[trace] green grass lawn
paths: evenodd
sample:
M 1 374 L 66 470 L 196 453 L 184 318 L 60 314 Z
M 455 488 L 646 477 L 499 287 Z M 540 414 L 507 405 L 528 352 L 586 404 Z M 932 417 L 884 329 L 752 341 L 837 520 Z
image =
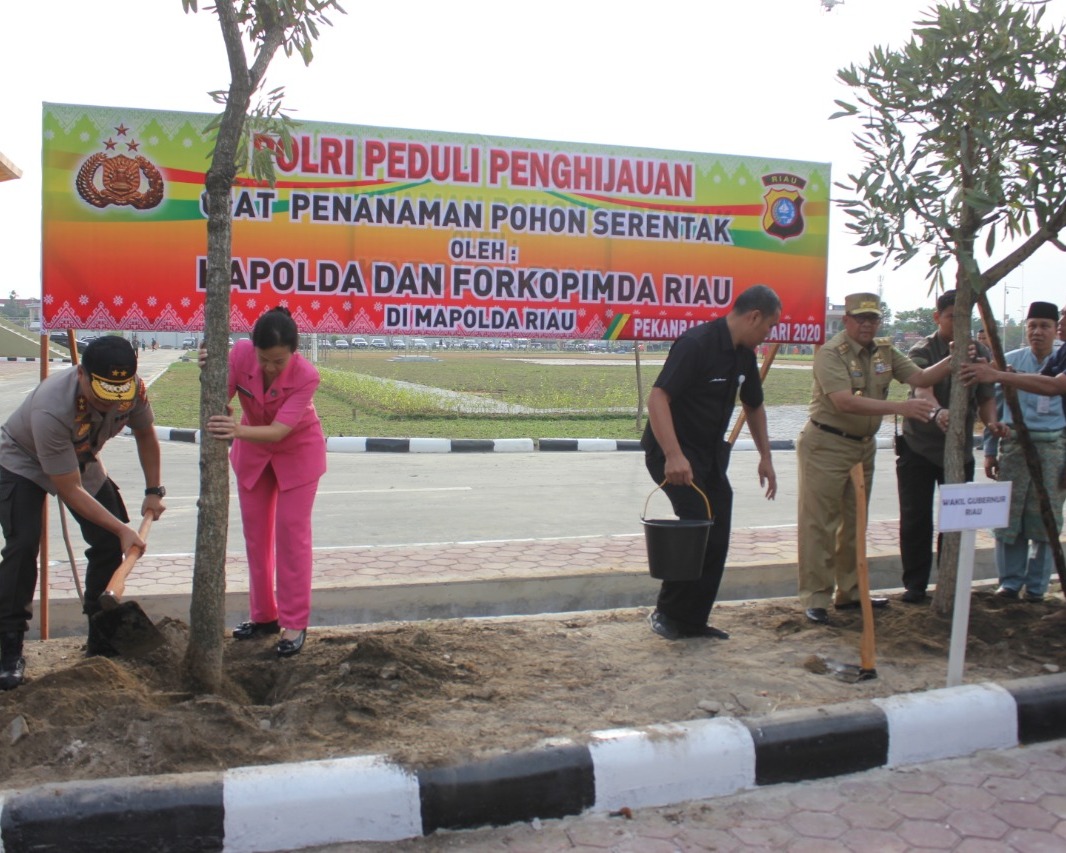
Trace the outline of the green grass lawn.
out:
M 330 353 L 319 364 L 322 381 L 314 401 L 326 434 L 392 437 L 498 438 L 523 437 L 591 437 L 622 439 L 639 438 L 644 423 L 637 424 L 638 400 L 634 356 L 610 356 L 619 363 L 611 365 L 561 363 L 594 359 L 581 354 L 502 354 L 478 352 L 447 352 L 434 356 L 435 361 L 394 360 L 394 353 Z M 199 428 L 199 370 L 195 364 L 178 362 L 152 385 L 151 397 L 158 424 L 172 427 Z M 772 368 L 763 390 L 767 405 L 805 405 L 810 400 L 811 376 L 810 371 Z M 375 377 L 482 397 L 490 401 L 548 411 L 522 414 L 459 410 L 458 402 L 424 391 L 376 381 Z M 662 354 L 642 355 L 641 376 L 645 398 L 661 368 Z M 894 385 L 893 399 L 905 397 L 905 385 Z M 532 363 L 527 358 L 559 364 Z

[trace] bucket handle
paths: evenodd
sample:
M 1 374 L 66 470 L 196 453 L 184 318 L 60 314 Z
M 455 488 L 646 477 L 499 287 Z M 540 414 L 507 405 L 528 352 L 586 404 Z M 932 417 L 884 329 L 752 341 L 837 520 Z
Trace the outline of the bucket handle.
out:
M 651 497 L 660 489 L 661 489 L 669 482 L 665 479 L 651 491 L 647 497 L 645 503 L 641 516 L 642 521 L 646 520 L 647 511 L 647 507 Z M 707 510 L 708 520 L 713 522 L 714 518 L 709 501 L 705 493 L 693 482 L 690 484 L 699 494 L 704 500 Z

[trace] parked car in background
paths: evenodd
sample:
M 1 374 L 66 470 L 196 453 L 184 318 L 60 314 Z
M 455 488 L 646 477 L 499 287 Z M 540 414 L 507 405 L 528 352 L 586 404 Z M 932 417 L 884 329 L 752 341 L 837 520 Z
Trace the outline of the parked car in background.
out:
M 372 338 L 370 341 L 370 348 L 379 349 L 388 349 L 388 345 L 385 339 L 381 338 Z
M 338 338 L 334 343 L 334 348 L 338 349 L 342 349 L 346 350 L 349 349 L 349 343 L 347 339 L 343 338 Z
M 401 338 L 393 338 L 391 342 L 392 349 L 397 350 L 402 349 L 406 349 L 407 345 L 405 339 Z
M 351 347 L 358 349 L 365 349 L 369 347 L 369 343 L 365 337 L 357 336 L 351 339 Z
M 50 343 L 69 349 L 69 337 L 67 331 L 53 331 L 49 333 L 49 339 Z M 87 345 L 87 341 L 83 339 L 77 339 L 75 341 L 77 352 L 82 353 Z
M 196 338 L 186 338 L 182 341 L 181 348 L 188 350 L 196 348 Z
M 332 349 L 333 347 L 332 343 L 328 340 L 320 340 L 318 343 L 318 347 L 321 349 Z
M 429 350 L 429 345 L 425 338 L 413 338 L 411 342 L 411 348 L 415 349 L 424 350 Z
M 481 347 L 480 343 L 474 339 L 465 339 L 462 343 L 462 348 L 470 350 L 479 350 Z

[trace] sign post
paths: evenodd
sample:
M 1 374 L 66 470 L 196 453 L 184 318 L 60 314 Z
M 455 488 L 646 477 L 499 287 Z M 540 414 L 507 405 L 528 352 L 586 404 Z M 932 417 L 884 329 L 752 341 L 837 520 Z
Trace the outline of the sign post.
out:
M 948 687 L 961 685 L 964 666 L 972 586 L 976 530 L 1003 527 L 1008 524 L 1012 485 L 1010 481 L 982 484 L 969 483 L 941 485 L 938 525 L 940 532 L 961 531 L 961 539 L 950 645 L 947 682 Z

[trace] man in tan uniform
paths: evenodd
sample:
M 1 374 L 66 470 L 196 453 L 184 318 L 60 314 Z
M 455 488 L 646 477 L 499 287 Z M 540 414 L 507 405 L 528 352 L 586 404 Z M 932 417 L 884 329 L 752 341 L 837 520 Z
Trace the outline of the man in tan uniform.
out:
M 887 398 L 892 379 L 917 387 L 929 387 L 950 374 L 950 357 L 922 370 L 886 338 L 875 338 L 882 316 L 877 294 L 859 293 L 846 296 L 844 330 L 829 340 L 815 355 L 810 419 L 797 441 L 799 510 L 798 519 L 798 555 L 799 597 L 808 620 L 820 624 L 829 624 L 828 607 L 832 601 L 838 610 L 859 606 L 856 564 L 855 493 L 850 480 L 850 468 L 862 462 L 868 500 L 872 483 L 876 445 L 874 438 L 884 415 L 898 415 L 928 423 L 935 415 L 936 403 L 919 397 L 891 403 Z M 886 607 L 887 599 L 873 599 L 874 607 Z

